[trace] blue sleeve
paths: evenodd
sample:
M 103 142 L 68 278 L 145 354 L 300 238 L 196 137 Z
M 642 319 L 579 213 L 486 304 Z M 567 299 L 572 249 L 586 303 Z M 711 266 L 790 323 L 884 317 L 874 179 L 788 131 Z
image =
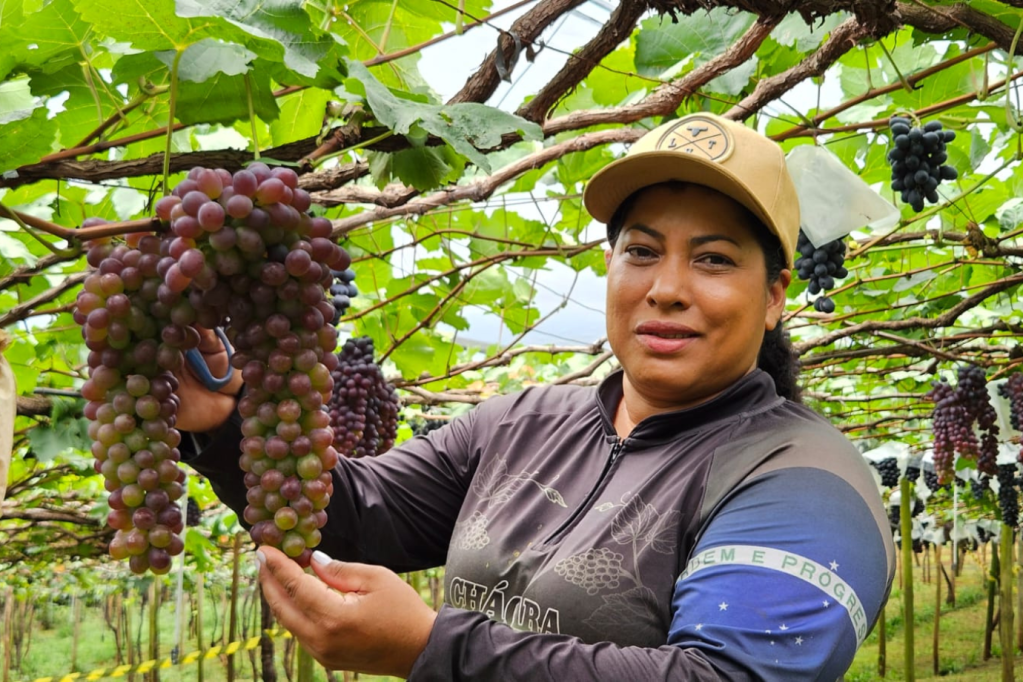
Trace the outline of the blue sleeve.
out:
M 767 473 L 749 482 L 724 501 L 708 524 L 674 590 L 668 643 L 679 647 L 699 649 L 719 670 L 764 679 L 807 680 L 837 680 L 845 673 L 887 599 L 891 584 L 885 541 L 867 503 L 855 489 L 833 473 L 816 468 L 788 468 Z

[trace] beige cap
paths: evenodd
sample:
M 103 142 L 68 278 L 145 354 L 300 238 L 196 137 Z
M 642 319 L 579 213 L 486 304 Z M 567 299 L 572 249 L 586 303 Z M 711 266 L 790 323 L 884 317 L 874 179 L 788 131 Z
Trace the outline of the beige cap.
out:
M 791 269 L 800 226 L 799 204 L 795 188 L 787 169 L 783 151 L 776 143 L 744 125 L 712 114 L 698 113 L 673 120 L 654 129 L 635 142 L 624 157 L 607 165 L 592 177 L 584 191 L 584 204 L 591 215 L 600 222 L 607 223 L 621 203 L 634 192 L 644 187 L 673 180 L 697 184 L 717 190 L 748 208 L 779 238 Z

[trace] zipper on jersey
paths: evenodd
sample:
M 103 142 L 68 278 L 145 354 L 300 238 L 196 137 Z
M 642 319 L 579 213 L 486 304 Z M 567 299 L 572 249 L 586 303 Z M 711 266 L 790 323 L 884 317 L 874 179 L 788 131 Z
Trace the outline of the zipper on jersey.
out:
M 557 540 L 578 521 L 580 517 L 588 511 L 596 497 L 604 487 L 605 481 L 612 468 L 624 449 L 625 443 L 623 439 L 617 437 L 613 443 L 607 460 L 597 481 L 585 499 L 561 525 L 544 541 L 543 545 L 549 545 Z

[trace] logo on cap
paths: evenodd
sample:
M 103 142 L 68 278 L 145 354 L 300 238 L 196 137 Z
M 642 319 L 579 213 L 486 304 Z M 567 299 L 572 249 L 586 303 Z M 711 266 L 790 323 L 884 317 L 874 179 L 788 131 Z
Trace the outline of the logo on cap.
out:
M 673 151 L 701 156 L 709 161 L 722 161 L 731 151 L 733 146 L 731 138 L 725 129 L 715 121 L 701 117 L 687 117 L 665 132 L 657 143 L 655 149 L 660 150 Z

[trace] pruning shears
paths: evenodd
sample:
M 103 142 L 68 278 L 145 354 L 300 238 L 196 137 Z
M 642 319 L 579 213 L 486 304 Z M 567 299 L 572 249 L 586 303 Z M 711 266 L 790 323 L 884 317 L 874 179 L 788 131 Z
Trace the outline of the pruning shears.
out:
M 225 347 L 229 363 L 227 372 L 223 378 L 215 378 L 211 372 L 203 354 L 196 348 L 185 351 L 185 358 L 196 377 L 202 382 L 205 388 L 213 392 L 219 391 L 229 383 L 232 377 L 232 370 L 230 366 L 230 361 L 233 356 L 233 349 L 221 327 L 216 327 L 214 331 Z

